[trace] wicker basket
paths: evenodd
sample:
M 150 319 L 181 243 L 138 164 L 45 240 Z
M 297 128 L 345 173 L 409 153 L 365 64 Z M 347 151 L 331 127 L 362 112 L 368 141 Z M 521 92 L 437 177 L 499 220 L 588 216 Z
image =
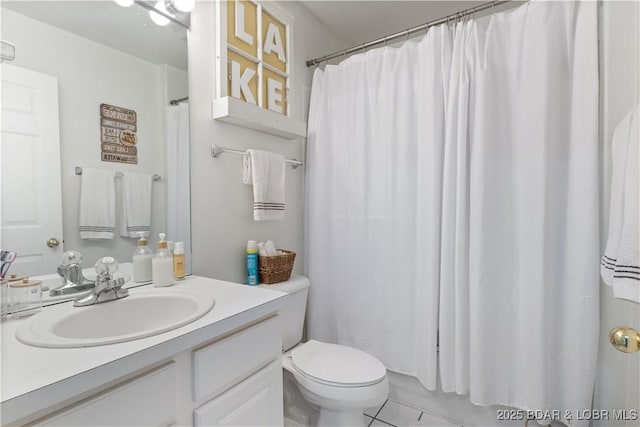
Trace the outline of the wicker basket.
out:
M 294 264 L 296 253 L 294 252 L 280 249 L 278 249 L 284 253 L 283 255 L 267 256 L 259 256 L 259 282 L 267 284 L 272 284 L 288 280 L 290 277 Z

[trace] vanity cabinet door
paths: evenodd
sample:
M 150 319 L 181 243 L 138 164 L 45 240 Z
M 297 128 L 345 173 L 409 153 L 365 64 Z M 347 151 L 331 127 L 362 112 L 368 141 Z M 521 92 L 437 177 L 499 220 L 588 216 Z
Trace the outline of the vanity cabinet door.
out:
M 194 427 L 215 426 L 283 426 L 283 403 L 282 368 L 281 360 L 278 359 L 223 394 L 195 410 L 194 415 Z
M 41 426 L 165 426 L 174 423 L 177 417 L 176 367 L 174 362 L 143 374 L 96 395 L 88 398 L 48 417 L 36 421 L 33 425 Z

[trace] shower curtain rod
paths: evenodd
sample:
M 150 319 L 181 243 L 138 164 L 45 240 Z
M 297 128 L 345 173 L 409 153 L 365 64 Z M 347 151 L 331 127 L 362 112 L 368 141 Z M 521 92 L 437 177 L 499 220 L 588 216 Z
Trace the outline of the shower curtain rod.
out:
M 433 21 L 387 36 L 344 50 L 333 53 L 322 57 L 309 60 L 305 63 L 308 67 L 316 65 L 322 62 L 359 51 L 368 49 L 370 47 L 402 37 L 407 37 L 411 34 L 438 25 L 454 20 L 458 20 L 466 16 L 510 2 L 511 0 L 500 0 L 481 4 L 481 5 L 461 11 Z

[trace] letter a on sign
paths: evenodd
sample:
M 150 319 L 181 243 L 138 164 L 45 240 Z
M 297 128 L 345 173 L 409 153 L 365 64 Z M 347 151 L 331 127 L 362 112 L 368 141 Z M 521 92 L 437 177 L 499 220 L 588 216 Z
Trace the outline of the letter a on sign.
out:
M 240 64 L 234 61 L 231 62 L 232 67 L 231 84 L 231 95 L 237 98 L 241 98 L 241 94 L 244 95 L 246 102 L 258 105 L 257 104 L 250 87 L 249 89 L 249 83 L 255 74 L 255 71 L 247 67 L 242 74 L 240 72 Z
M 274 24 L 270 23 L 268 26 L 267 31 L 265 38 L 264 45 L 264 51 L 268 54 L 272 52 L 276 52 L 278 57 L 281 62 L 286 62 L 286 58 L 280 33 L 278 29 Z

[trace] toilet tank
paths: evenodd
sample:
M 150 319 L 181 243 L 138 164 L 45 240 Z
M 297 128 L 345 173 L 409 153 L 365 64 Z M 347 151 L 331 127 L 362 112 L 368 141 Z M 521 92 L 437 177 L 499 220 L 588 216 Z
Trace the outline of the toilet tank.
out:
M 283 307 L 278 313 L 280 320 L 282 335 L 282 346 L 285 351 L 291 348 L 301 341 L 302 337 L 306 308 L 308 294 L 310 283 L 309 279 L 303 276 L 292 274 L 290 280 L 270 285 L 264 284 L 258 285 L 263 288 L 283 292 L 288 294 L 285 298 L 285 302 Z

